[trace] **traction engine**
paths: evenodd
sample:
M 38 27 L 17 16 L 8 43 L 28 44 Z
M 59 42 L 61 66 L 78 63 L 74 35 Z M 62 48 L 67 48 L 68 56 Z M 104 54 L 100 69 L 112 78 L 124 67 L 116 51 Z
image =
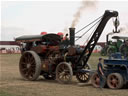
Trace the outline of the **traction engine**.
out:
M 110 18 L 119 16 L 117 11 L 112 11 L 106 10 L 104 14 L 102 16 L 91 23 L 88 25 L 92 24 L 95 25 L 98 24 L 94 32 L 89 39 L 89 41 L 86 46 L 82 47 L 79 45 L 75 45 L 75 41 L 80 38 L 82 37 L 80 36 L 78 37 L 74 35 L 79 32 L 85 28 L 85 27 L 80 30 L 77 32 L 75 32 L 75 28 L 70 28 L 69 31 L 70 36 L 69 39 L 67 39 L 63 40 L 59 35 L 55 34 L 35 35 L 27 35 L 16 38 L 16 41 L 22 43 L 21 50 L 22 55 L 21 56 L 19 64 L 19 69 L 22 76 L 24 78 L 28 80 L 38 80 L 36 79 L 40 76 L 42 76 L 46 79 L 50 79 L 53 80 L 55 79 L 60 82 L 63 83 L 68 83 L 72 80 L 72 76 L 76 76 L 77 80 L 81 82 L 85 82 L 89 81 L 90 77 L 90 66 L 88 63 L 88 61 L 94 48 L 97 43 L 106 24 Z M 89 31 L 92 27 L 88 30 Z M 84 35 L 86 32 L 83 34 Z

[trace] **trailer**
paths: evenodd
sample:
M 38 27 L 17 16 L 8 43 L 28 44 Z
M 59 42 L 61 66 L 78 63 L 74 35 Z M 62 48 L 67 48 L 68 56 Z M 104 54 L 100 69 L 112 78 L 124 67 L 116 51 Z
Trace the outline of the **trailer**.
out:
M 113 89 L 116 89 L 123 88 L 124 85 L 125 87 L 128 82 L 128 58 L 124 56 L 120 55 L 122 54 L 118 52 L 113 54 L 107 59 L 104 59 L 104 67 L 105 65 L 104 70 L 105 78 L 107 79 L 104 79 L 104 87 L 106 84 L 109 88 Z M 100 81 L 99 77 L 97 72 L 95 72 L 92 77 L 92 80 L 91 80 L 94 87 L 99 87 Z

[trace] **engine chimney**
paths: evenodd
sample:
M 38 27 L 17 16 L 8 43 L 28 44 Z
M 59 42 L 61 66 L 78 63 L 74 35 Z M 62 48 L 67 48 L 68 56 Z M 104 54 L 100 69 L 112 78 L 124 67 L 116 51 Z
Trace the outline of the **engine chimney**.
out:
M 69 28 L 70 36 L 70 45 L 74 45 L 75 43 L 75 28 Z

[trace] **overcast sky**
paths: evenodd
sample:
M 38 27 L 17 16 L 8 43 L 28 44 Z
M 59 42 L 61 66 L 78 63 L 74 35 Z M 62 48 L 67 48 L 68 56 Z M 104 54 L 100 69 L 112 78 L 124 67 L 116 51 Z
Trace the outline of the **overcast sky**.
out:
M 80 7 L 81 5 L 82 7 L 81 1 L 75 0 L 76 1 L 71 0 L 65 1 L 58 1 L 52 0 L 54 1 L 2 1 L 1 4 L 1 40 L 3 41 L 14 40 L 14 38 L 22 35 L 39 34 L 43 31 L 50 33 L 54 33 L 63 32 L 70 27 L 74 18 L 74 16 Z M 75 27 L 77 31 L 78 30 L 80 29 L 89 23 L 103 14 L 105 10 L 116 10 L 119 12 L 120 26 L 120 27 L 124 26 L 127 30 L 126 26 L 128 26 L 128 1 L 98 1 L 98 0 L 94 2 L 93 1 L 94 5 L 90 7 L 86 7 L 84 11 L 82 12 L 81 17 L 79 20 L 79 21 Z M 112 20 L 110 20 L 106 26 L 102 35 L 99 41 L 101 41 L 99 42 L 105 41 L 105 37 L 107 33 L 111 32 L 114 27 L 113 26 Z M 82 44 L 87 38 L 89 34 L 87 34 L 87 35 L 77 42 Z M 127 32 L 124 34 L 128 35 Z M 82 32 L 79 34 L 78 35 L 82 34 Z

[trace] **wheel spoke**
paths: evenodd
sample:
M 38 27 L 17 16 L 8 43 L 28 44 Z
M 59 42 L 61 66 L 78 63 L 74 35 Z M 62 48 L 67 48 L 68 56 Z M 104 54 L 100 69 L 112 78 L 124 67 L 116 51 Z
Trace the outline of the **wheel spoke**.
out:
M 59 73 L 63 72 L 63 70 L 60 66 L 60 70 L 59 68 L 58 71 Z
M 87 80 L 88 77 L 85 75 L 83 76 L 85 77 L 84 80 Z
M 29 70 L 26 68 L 24 68 L 20 70 L 24 71 L 22 72 Z
M 26 62 L 22 62 L 22 65 L 26 65 Z
M 23 59 L 25 63 L 28 63 L 27 57 L 25 56 L 24 55 Z

